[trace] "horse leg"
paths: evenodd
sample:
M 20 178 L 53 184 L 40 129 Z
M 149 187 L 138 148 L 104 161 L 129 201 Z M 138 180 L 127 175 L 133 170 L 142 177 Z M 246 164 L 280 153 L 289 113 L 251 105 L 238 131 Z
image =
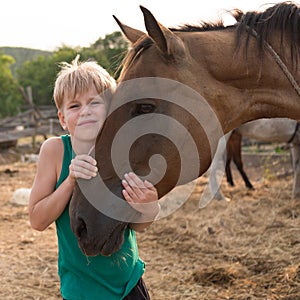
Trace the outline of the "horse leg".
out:
M 232 132 L 230 132 L 225 135 L 225 140 L 220 140 L 218 146 L 217 150 L 210 168 L 209 170 L 209 174 L 208 189 L 204 191 L 202 196 L 201 199 L 202 202 L 207 203 L 210 199 L 211 197 L 217 200 L 223 200 L 230 201 L 230 199 L 224 196 L 221 191 L 221 184 L 224 173 L 224 168 L 226 157 L 226 150 L 227 142 L 231 133 Z
M 242 161 L 238 161 L 237 163 L 235 160 L 235 163 L 244 181 L 247 188 L 255 190 L 254 189 L 254 188 L 249 179 L 243 168 L 243 164 Z
M 255 189 L 254 188 L 249 179 L 245 171 L 244 171 L 242 159 L 241 148 L 242 148 L 241 143 L 242 145 L 242 135 L 236 131 L 234 131 L 234 133 L 232 136 L 230 146 L 229 144 L 230 148 L 231 155 L 235 164 L 243 179 L 247 188 L 251 189 Z
M 225 198 L 222 192 L 221 191 L 217 178 L 217 174 L 214 173 L 210 178 L 209 183 L 210 190 L 212 193 L 213 198 L 217 200 L 225 200 Z M 217 189 L 216 187 L 217 185 Z
M 234 186 L 234 183 L 231 170 L 231 162 L 233 154 L 234 148 L 235 135 L 236 135 L 235 131 L 234 129 L 228 139 L 226 147 L 226 151 L 227 153 L 225 161 L 225 169 L 226 177 L 227 181 L 230 186 Z
M 224 157 L 225 159 L 224 147 L 223 150 L 219 140 L 219 142 L 218 147 L 213 161 L 210 168 L 209 187 L 213 198 L 217 200 L 225 200 L 225 198 L 221 191 L 220 187 L 221 183 L 221 179 L 217 176 L 220 174 L 218 174 L 220 170 L 224 169 Z
M 294 174 L 293 189 L 293 197 L 296 199 L 300 199 L 300 144 L 292 144 L 291 147 L 291 151 L 292 165 Z
M 227 181 L 230 186 L 234 186 L 234 185 L 231 169 L 230 165 L 231 163 L 231 158 L 227 158 L 226 160 L 225 169 L 226 177 Z

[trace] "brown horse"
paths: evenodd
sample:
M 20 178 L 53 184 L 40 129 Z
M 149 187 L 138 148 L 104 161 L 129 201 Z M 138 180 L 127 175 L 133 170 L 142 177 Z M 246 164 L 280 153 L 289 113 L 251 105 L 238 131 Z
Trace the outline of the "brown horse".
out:
M 261 12 L 250 12 L 243 14 L 237 10 L 232 13 L 237 21 L 236 25 L 226 27 L 221 24 L 204 24 L 198 27 L 188 25 L 175 29 L 169 29 L 160 24 L 146 8 L 142 7 L 147 34 L 116 21 L 131 44 L 131 48 L 126 57 L 119 80 L 119 85 L 112 99 L 108 117 L 96 141 L 95 154 L 100 174 L 98 180 L 100 184 L 87 182 L 81 187 L 82 182 L 76 187 L 70 205 L 71 225 L 84 252 L 88 255 L 102 254 L 109 255 L 120 249 L 123 242 L 124 230 L 129 222 L 136 222 L 135 213 L 122 199 L 120 178 L 130 169 L 153 182 L 158 190 L 159 196 L 162 197 L 177 185 L 189 182 L 200 176 L 209 168 L 220 137 L 231 130 L 248 121 L 265 117 L 284 117 L 300 119 L 300 94 L 299 90 L 300 74 L 298 65 L 300 48 L 300 7 L 289 2 L 278 4 Z

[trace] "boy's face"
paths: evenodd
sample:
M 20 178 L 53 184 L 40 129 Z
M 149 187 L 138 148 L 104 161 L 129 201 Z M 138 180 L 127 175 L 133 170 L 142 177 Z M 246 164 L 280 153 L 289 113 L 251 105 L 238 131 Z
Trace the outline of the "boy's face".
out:
M 67 129 L 72 137 L 77 141 L 75 142 L 89 143 L 94 142 L 96 138 L 99 131 L 102 127 L 106 117 L 107 111 L 106 105 L 93 85 L 87 92 L 80 95 L 76 95 L 75 99 L 64 99 L 64 102 L 58 114 L 60 122 L 64 129 Z

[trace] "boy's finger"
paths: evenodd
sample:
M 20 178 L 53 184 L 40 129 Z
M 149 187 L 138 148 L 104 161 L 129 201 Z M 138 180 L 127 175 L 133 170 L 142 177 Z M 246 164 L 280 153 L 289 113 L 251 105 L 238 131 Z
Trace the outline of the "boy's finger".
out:
M 153 184 L 146 180 L 144 182 L 144 186 L 149 189 L 152 190 L 156 190 L 156 189 Z
M 131 172 L 130 172 L 124 176 L 127 181 L 132 187 L 143 188 L 144 188 L 144 186 L 143 182 L 135 173 Z
M 89 155 L 83 154 L 81 155 L 77 155 L 74 159 L 82 161 L 85 161 L 91 164 L 92 165 L 97 165 L 97 161 L 92 157 Z
M 74 158 L 71 162 L 72 165 L 77 166 L 88 169 L 89 170 L 96 172 L 98 171 L 97 166 L 93 164 L 91 164 L 92 160 L 91 162 L 84 161 L 86 160 L 79 159 Z

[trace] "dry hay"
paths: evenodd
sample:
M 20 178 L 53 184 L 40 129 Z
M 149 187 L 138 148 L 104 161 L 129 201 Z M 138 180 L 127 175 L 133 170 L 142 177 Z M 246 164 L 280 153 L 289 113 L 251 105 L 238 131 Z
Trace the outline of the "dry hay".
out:
M 50 299 L 59 299 L 56 259 L 57 253 L 54 227 L 52 226 L 44 232 L 40 233 L 32 230 L 29 223 L 27 207 L 15 205 L 11 204 L 11 198 L 16 188 L 31 187 L 35 171 L 35 164 L 15 163 L 14 164 L 4 165 L 0 166 L 0 188 L 1 192 L 0 205 L 1 209 L 0 218 L 0 231 L 1 235 L 0 246 L 0 276 L 1 280 L 0 299 Z
M 236 180 L 236 188 L 229 188 L 224 182 L 223 187 L 224 194 L 233 200 L 229 202 L 212 201 L 202 210 L 198 206 L 201 193 L 208 179 L 202 177 L 198 182 L 196 190 L 187 202 L 173 214 L 158 221 L 144 232 L 138 234 L 140 254 L 147 264 L 145 279 L 153 300 L 169 299 L 173 300 L 190 299 L 221 300 L 230 299 L 234 300 L 275 299 L 293 300 L 300 299 L 300 201 L 291 200 L 292 175 L 265 177 L 253 167 L 249 172 L 255 187 L 255 191 L 248 191 L 240 180 Z M 56 262 L 57 254 L 55 230 L 54 225 L 42 233 L 31 230 L 28 220 L 27 208 L 12 205 L 9 201 L 15 188 L 31 186 L 35 170 L 35 163 L 15 163 L 0 166 L 0 189 L 1 193 L 0 228 L 1 235 L 0 248 L 0 276 L 1 280 L 0 299 L 60 299 Z

